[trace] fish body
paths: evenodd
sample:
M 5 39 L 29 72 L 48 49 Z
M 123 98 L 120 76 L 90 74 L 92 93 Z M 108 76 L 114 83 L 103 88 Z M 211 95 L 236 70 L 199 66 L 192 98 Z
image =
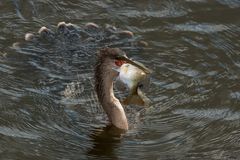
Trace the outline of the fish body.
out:
M 136 87 L 140 81 L 142 81 L 145 77 L 146 79 L 146 73 L 144 72 L 140 69 L 130 64 L 126 63 L 127 64 L 123 64 L 120 69 L 119 75 L 119 79 L 125 84 L 126 84 L 129 89 L 132 89 Z
M 147 73 L 141 69 L 131 64 L 127 63 L 125 63 L 120 67 L 119 72 L 118 80 L 125 85 L 129 90 L 129 95 L 121 102 L 126 105 L 133 104 L 143 106 L 148 106 L 150 102 L 150 101 L 144 94 L 141 89 L 141 88 L 140 84 L 146 79 L 148 78 L 148 75 L 150 72 Z M 146 67 L 139 63 L 138 64 L 140 65 L 146 68 Z

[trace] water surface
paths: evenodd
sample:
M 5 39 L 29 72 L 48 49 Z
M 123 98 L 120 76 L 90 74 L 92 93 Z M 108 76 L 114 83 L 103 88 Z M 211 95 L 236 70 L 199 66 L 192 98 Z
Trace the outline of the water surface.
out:
M 127 1 L 123 0 L 115 1 L 95 1 L 71 0 L 65 1 L 1 0 L 0 5 L 0 109 L 0 159 L 100 159 L 162 159 L 240 159 L 240 84 L 240 38 L 240 2 L 236 0 L 196 0 L 174 1 L 167 0 L 157 1 Z M 129 106 L 125 108 L 129 120 L 130 130 L 120 138 L 112 137 L 98 137 L 107 123 L 107 118 L 98 102 L 94 91 L 93 68 L 95 61 L 94 50 L 88 53 L 81 50 L 74 52 L 70 52 L 61 45 L 48 45 L 30 44 L 17 48 L 12 45 L 16 42 L 23 43 L 25 33 L 29 32 L 36 33 L 42 25 L 54 29 L 59 21 L 70 22 L 83 27 L 87 22 L 94 22 L 102 26 L 109 24 L 125 30 L 133 31 L 136 38 L 148 42 L 149 46 L 143 50 L 139 50 L 129 47 L 122 47 L 127 51 L 129 56 L 135 58 L 154 70 L 151 81 L 151 85 L 147 93 L 148 97 L 152 100 L 152 105 L 146 109 L 134 106 Z M 84 46 L 98 48 L 93 44 Z M 121 97 L 123 93 L 117 92 L 117 96 Z

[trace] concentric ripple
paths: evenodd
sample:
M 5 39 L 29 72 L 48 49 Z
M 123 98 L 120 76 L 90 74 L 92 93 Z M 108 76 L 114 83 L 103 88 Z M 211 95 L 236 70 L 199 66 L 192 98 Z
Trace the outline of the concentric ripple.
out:
M 240 38 L 240 0 L 197 0 L 175 1 L 166 0 L 160 1 L 128 1 L 124 0 L 116 1 L 79 1 L 67 0 L 53 1 L 11 0 L 13 1 L 2 0 L 0 4 L 0 110 L 0 159 L 77 159 L 189 159 L 240 159 L 240 83 Z M 146 94 L 152 101 L 152 105 L 148 109 L 137 106 L 128 106 L 124 107 L 128 117 L 130 128 L 128 132 L 120 136 L 108 135 L 108 120 L 102 108 L 99 104 L 94 90 L 93 69 L 95 62 L 95 54 L 101 47 L 119 47 L 127 52 L 128 56 L 143 63 L 154 71 L 151 78 L 151 84 Z M 116 94 L 120 99 L 126 94 L 116 90 Z

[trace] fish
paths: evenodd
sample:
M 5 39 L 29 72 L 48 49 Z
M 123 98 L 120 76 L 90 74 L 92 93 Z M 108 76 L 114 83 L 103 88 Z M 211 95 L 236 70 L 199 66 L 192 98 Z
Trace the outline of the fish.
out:
M 119 73 L 118 77 L 116 81 L 117 81 L 120 87 L 124 88 L 124 87 L 128 89 L 129 90 L 129 94 L 125 99 L 120 102 L 125 105 L 130 105 L 130 104 L 142 106 L 149 106 L 151 101 L 150 100 L 144 93 L 142 90 L 144 80 L 146 82 L 149 78 L 149 74 L 153 73 L 152 72 L 152 71 L 139 62 L 134 61 L 134 65 L 127 63 L 122 64 L 118 71 Z

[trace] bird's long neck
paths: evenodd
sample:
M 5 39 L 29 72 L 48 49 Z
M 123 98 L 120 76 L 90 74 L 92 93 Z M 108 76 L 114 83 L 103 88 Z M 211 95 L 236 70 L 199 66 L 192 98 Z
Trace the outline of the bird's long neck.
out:
M 128 128 L 128 124 L 126 116 L 123 108 L 119 100 L 114 96 L 113 87 L 113 81 L 115 77 L 114 72 L 113 74 L 112 68 L 110 68 L 106 65 L 103 63 L 98 63 L 95 70 L 95 85 L 98 98 L 100 102 L 108 116 L 109 120 L 112 124 L 113 125 L 120 129 L 127 130 Z

